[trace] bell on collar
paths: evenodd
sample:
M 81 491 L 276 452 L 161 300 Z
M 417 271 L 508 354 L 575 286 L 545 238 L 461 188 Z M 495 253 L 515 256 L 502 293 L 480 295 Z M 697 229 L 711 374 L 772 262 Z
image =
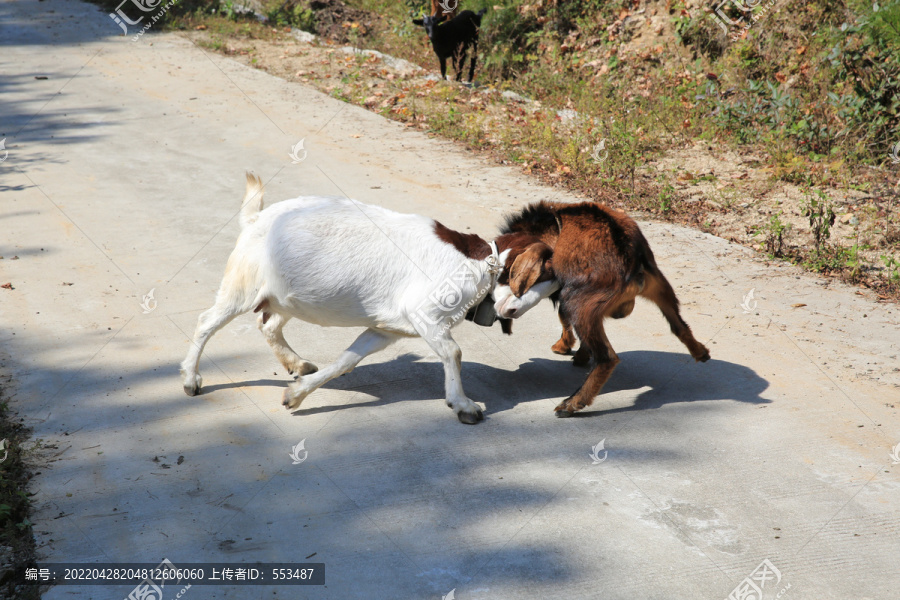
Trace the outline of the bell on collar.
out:
M 498 317 L 494 307 L 494 303 L 492 298 L 488 295 L 481 303 L 469 310 L 465 319 L 473 321 L 478 325 L 486 327 L 491 327 Z

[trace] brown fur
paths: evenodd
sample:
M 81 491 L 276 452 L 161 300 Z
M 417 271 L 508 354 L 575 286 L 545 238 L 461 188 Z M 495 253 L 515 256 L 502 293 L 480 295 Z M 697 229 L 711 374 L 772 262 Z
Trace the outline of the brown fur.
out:
M 455 231 L 448 228 L 436 220 L 434 230 L 439 239 L 453 246 L 464 255 L 469 258 L 477 260 L 482 260 L 491 254 L 491 250 L 489 244 L 479 236 L 475 234 L 466 234 Z
M 573 204 L 555 204 L 543 202 L 527 206 L 520 214 L 508 218 L 503 233 L 507 235 L 530 235 L 538 238 L 553 248 L 552 262 L 554 274 L 562 286 L 558 294 L 560 320 L 563 327 L 561 338 L 551 348 L 556 353 L 570 353 L 577 334 L 582 344 L 575 357 L 575 364 L 586 364 L 593 355 L 594 366 L 581 388 L 555 408 L 558 416 L 570 416 L 575 412 L 590 405 L 620 361 L 604 332 L 604 318 L 622 318 L 632 313 L 636 296 L 642 296 L 656 303 L 671 326 L 671 330 L 685 345 L 696 361 L 709 361 L 709 350 L 694 338 L 690 328 L 680 316 L 679 302 L 671 286 L 657 266 L 649 245 L 635 222 L 624 213 L 605 206 L 591 203 Z
M 548 245 L 542 242 L 535 242 L 526 247 L 515 259 L 509 271 L 510 287 L 513 294 L 519 297 L 537 283 L 553 279 L 552 259 L 553 251 Z

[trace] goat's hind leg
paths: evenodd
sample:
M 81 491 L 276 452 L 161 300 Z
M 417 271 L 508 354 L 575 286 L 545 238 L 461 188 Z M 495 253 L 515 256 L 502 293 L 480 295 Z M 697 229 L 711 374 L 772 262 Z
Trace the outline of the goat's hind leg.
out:
M 551 347 L 552 352 L 563 355 L 568 355 L 578 340 L 575 335 L 570 322 L 561 309 L 558 314 L 562 328 L 561 338 Z M 591 354 L 586 344 L 582 343 L 574 356 L 573 361 L 573 366 L 588 366 L 591 358 Z
M 290 319 L 277 313 L 263 312 L 258 316 L 258 327 L 264 336 L 279 361 L 292 376 L 297 377 L 313 373 L 319 369 L 316 365 L 300 357 L 288 344 L 283 335 L 282 330 L 284 326 Z
M 335 362 L 314 373 L 302 377 L 288 386 L 284 393 L 282 404 L 288 409 L 296 409 L 308 395 L 332 379 L 352 371 L 362 359 L 369 355 L 382 350 L 398 339 L 396 335 L 372 329 L 367 329 L 353 343 Z
M 472 45 L 472 56 L 470 64 L 470 68 L 468 76 L 468 82 L 471 83 L 473 82 L 476 65 L 476 61 L 478 53 L 478 48 L 477 37 Z
M 671 330 L 687 348 L 694 359 L 699 362 L 707 362 L 710 358 L 709 350 L 702 344 L 695 339 L 690 328 L 680 315 L 679 302 L 672 287 L 665 277 L 658 271 L 647 273 L 645 286 L 640 295 L 645 297 L 654 302 L 659 308 L 670 325 Z

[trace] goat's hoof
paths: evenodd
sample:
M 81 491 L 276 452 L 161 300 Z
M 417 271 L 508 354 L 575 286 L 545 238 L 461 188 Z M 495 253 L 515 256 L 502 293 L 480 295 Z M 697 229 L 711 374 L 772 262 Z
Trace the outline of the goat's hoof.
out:
M 584 407 L 576 404 L 573 406 L 572 398 L 570 398 L 559 404 L 555 409 L 555 415 L 559 418 L 566 418 L 574 416 L 575 412 Z
M 286 409 L 290 410 L 298 407 L 302 401 L 302 398 L 295 398 L 291 393 L 290 389 L 286 389 L 283 394 L 282 404 Z
M 296 380 L 305 375 L 309 375 L 318 371 L 318 367 L 314 364 L 308 361 L 302 360 L 297 360 L 287 369 L 289 374 Z
M 183 386 L 184 391 L 187 395 L 192 397 L 198 395 L 202 386 L 202 378 L 199 374 L 187 379 Z
M 467 412 L 463 411 L 457 414 L 458 418 L 462 423 L 467 424 L 475 424 L 484 419 L 483 412 L 480 409 L 475 412 Z
M 289 410 L 296 409 L 313 390 L 304 387 L 301 383 L 293 383 L 286 388 L 283 394 L 282 405 Z
M 701 347 L 702 352 L 696 352 L 693 356 L 697 362 L 706 362 L 710 360 L 710 356 L 709 351 L 706 347 L 702 346 Z
M 571 351 L 571 347 L 561 342 L 557 342 L 551 347 L 551 351 L 556 354 L 563 355 L 568 355 Z
M 298 361 L 288 372 L 296 379 L 305 375 L 313 374 L 318 371 L 318 367 L 314 364 L 308 361 Z

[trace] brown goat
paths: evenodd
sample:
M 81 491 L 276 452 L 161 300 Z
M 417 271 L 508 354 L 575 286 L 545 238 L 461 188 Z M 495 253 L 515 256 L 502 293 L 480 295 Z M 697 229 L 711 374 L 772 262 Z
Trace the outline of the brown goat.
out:
M 436 16 L 446 15 L 447 20 L 453 19 L 458 13 L 459 0 L 431 0 L 432 8 L 431 16 Z M 452 7 L 452 9 L 448 11 L 443 7 Z
M 620 211 L 595 203 L 563 204 L 540 202 L 528 206 L 516 215 L 509 216 L 501 233 L 506 235 L 515 233 L 533 235 L 552 248 L 551 268 L 562 288 L 552 297 L 559 307 L 559 315 L 563 328 L 562 337 L 551 347 L 555 353 L 568 354 L 574 346 L 576 333 L 582 344 L 575 356 L 575 364 L 586 365 L 593 355 L 595 365 L 579 390 L 556 407 L 557 417 L 567 417 L 592 404 L 620 360 L 605 335 L 603 320 L 608 317 L 623 318 L 631 314 L 637 296 L 645 297 L 657 305 L 670 325 L 671 331 L 685 344 L 694 360 L 704 362 L 710 359 L 709 350 L 695 339 L 689 327 L 680 316 L 679 302 L 673 289 L 656 264 L 652 251 L 635 221 Z

